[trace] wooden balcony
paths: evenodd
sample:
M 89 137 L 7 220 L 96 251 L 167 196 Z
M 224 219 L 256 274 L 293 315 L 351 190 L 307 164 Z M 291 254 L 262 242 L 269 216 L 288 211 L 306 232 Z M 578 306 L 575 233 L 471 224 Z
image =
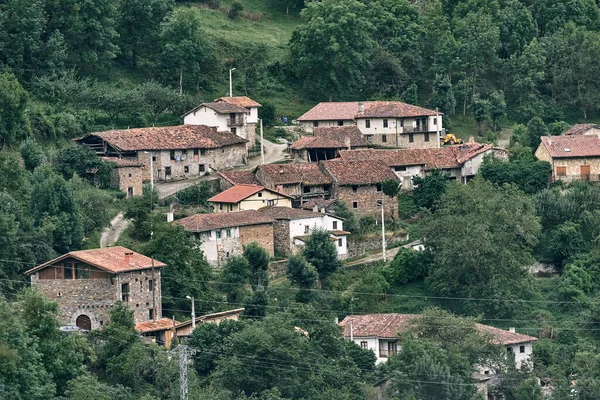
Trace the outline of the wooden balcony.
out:
M 227 125 L 230 126 L 243 126 L 245 122 L 245 119 L 243 118 L 228 118 L 227 121 Z

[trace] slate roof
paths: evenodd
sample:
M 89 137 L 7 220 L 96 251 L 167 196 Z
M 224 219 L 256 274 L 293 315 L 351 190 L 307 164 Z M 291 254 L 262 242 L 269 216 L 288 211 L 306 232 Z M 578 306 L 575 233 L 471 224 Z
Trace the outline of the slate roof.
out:
M 399 166 L 424 165 L 426 169 L 437 169 L 460 168 L 465 161 L 483 152 L 493 149 L 493 145 L 474 143 L 467 143 L 461 145 L 447 146 L 439 148 L 417 149 L 396 149 L 386 150 L 380 149 L 346 150 L 340 151 L 340 156 L 342 160 L 350 161 L 373 160 L 381 160 L 390 167 Z
M 283 193 L 278 192 L 264 187 L 265 186 L 256 185 L 238 184 L 208 199 L 209 202 L 222 203 L 237 203 L 241 201 L 254 194 L 264 190 L 286 197 L 291 198 L 291 197 Z
M 202 103 L 197 109 L 204 106 L 205 107 L 212 109 L 217 112 L 222 114 L 237 113 L 242 113 L 247 114 L 248 110 L 245 108 L 229 102 L 221 101 L 220 102 Z M 190 113 L 188 112 L 186 115 Z
M 293 150 L 296 150 L 312 148 L 347 148 L 349 144 L 352 147 L 368 147 L 368 142 L 357 127 L 353 125 L 351 126 L 325 127 L 318 127 L 313 129 L 313 136 L 306 136 L 295 142 L 288 147 Z
M 541 137 L 541 146 L 544 146 L 552 158 L 563 158 L 586 157 L 600 157 L 600 138 L 594 135 L 570 135 L 568 136 L 545 136 Z
M 318 218 L 323 217 L 324 214 L 301 209 L 285 207 L 277 206 L 271 207 L 264 207 L 258 210 L 258 211 L 267 216 L 273 219 L 280 220 L 293 220 L 311 218 Z
M 233 97 L 222 97 L 214 100 L 214 102 L 225 102 L 233 104 L 237 106 L 247 108 L 256 107 L 260 107 L 262 105 L 246 96 L 235 96 Z
M 102 160 L 106 162 L 110 162 L 115 163 L 117 168 L 126 167 L 141 167 L 142 165 L 141 163 L 135 160 L 122 158 L 114 157 L 101 157 Z
M 266 215 L 255 210 L 246 210 L 242 211 L 221 213 L 197 214 L 174 221 L 173 224 L 183 226 L 184 230 L 191 232 L 205 232 L 217 229 L 222 229 L 234 227 L 247 226 L 274 223 L 273 219 Z
M 353 318 L 353 337 L 362 337 L 396 338 L 398 334 L 406 331 L 409 327 L 409 322 L 420 316 L 413 314 L 368 314 L 364 315 L 347 316 L 338 324 L 344 328 L 344 337 L 350 337 L 350 319 Z M 483 334 L 487 334 L 491 336 L 491 342 L 495 344 L 509 345 L 530 342 L 537 340 L 535 337 L 517 333 L 513 333 L 509 331 L 477 323 L 475 326 L 478 331 Z
M 397 101 L 368 101 L 362 103 L 364 108 L 363 112 L 359 113 L 359 102 L 323 102 L 318 104 L 298 119 L 300 121 L 329 120 L 352 120 L 356 118 L 398 118 L 443 115 L 433 110 L 424 108 Z
M 300 163 L 296 164 L 266 164 L 257 166 L 257 171 L 260 170 L 264 175 L 269 184 L 279 185 L 297 183 L 302 183 L 306 185 L 324 185 L 331 184 L 331 180 L 321 169 L 317 163 Z
M 168 150 L 202 148 L 218 148 L 231 145 L 244 143 L 247 141 L 230 132 L 218 132 L 213 128 L 203 125 L 180 125 L 178 126 L 137 128 L 124 130 L 113 130 L 101 132 L 95 132 L 76 140 L 83 141 L 92 136 L 100 138 L 119 150 L 124 151 L 159 150 Z
M 386 163 L 380 160 L 373 160 L 350 161 L 342 160 L 335 160 L 323 161 L 319 163 L 338 185 L 370 185 L 383 182 L 388 179 L 392 179 L 398 181 L 399 179 Z
M 244 184 L 259 185 L 261 184 L 259 180 L 256 177 L 253 172 L 249 171 L 229 171 L 227 172 L 218 172 L 219 177 L 220 176 L 229 182 L 234 185 Z
M 593 128 L 600 128 L 598 125 L 589 123 L 590 124 L 578 124 L 574 125 L 569 129 L 562 134 L 564 135 L 582 135 L 589 130 Z
M 25 274 L 29 275 L 37 271 L 57 263 L 67 258 L 73 258 L 102 270 L 114 273 L 148 269 L 152 267 L 152 259 L 121 246 L 86 250 L 74 251 L 64 254 L 58 257 L 25 272 Z M 126 262 L 125 253 L 133 252 L 130 264 Z M 163 267 L 167 265 L 154 259 L 154 267 Z
M 146 333 L 159 331 L 163 331 L 171 329 L 177 325 L 177 321 L 167 318 L 163 318 L 156 321 L 157 322 L 151 321 L 147 321 L 135 324 L 135 330 L 141 333 Z

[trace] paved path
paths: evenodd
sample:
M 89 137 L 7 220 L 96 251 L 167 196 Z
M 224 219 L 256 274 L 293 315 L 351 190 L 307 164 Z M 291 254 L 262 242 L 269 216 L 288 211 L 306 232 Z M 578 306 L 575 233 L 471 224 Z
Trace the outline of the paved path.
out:
M 102 233 L 100 240 L 100 247 L 103 248 L 108 247 L 114 245 L 117 241 L 122 233 L 130 222 L 124 218 L 123 212 L 121 212 L 110 222 L 110 226 L 105 228 Z

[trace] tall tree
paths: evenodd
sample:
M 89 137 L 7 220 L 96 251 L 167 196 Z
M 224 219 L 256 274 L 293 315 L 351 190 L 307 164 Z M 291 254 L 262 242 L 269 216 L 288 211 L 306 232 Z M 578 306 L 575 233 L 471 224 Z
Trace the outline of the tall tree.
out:
M 247 259 L 249 267 L 249 281 L 252 286 L 267 286 L 269 279 L 269 254 L 266 249 L 259 246 L 257 242 L 253 242 L 243 247 L 243 256 Z
M 441 112 L 447 115 L 451 115 L 455 113 L 456 101 L 453 91 L 453 87 L 449 75 L 444 75 L 436 74 L 432 87 L 432 96 L 430 100 L 431 105 L 436 108 Z
M 341 263 L 338 258 L 336 245 L 330 240 L 330 233 L 328 230 L 320 229 L 316 229 L 311 232 L 310 238 L 307 241 L 303 250 L 303 254 L 307 262 L 315 267 L 321 283 L 341 266 Z
M 317 282 L 318 276 L 317 272 L 314 266 L 310 265 L 302 255 L 298 254 L 299 255 L 292 255 L 288 258 L 287 271 L 286 275 L 291 282 L 300 288 L 299 292 L 296 295 L 296 301 L 303 303 L 309 302 L 314 297 L 311 289 L 315 288 Z
M 25 110 L 28 99 L 28 94 L 13 74 L 6 72 L 0 75 L 0 109 L 2 113 L 2 118 L 0 118 L 0 138 L 3 146 L 10 145 L 17 137 L 20 130 L 26 122 Z

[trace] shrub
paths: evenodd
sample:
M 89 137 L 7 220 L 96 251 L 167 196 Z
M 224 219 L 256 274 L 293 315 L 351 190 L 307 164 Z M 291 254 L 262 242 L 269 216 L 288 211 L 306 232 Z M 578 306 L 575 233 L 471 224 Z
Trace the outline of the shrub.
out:
M 235 0 L 232 4 L 227 17 L 233 20 L 238 19 L 242 10 L 243 12 L 243 5 L 240 3 L 236 1 Z

